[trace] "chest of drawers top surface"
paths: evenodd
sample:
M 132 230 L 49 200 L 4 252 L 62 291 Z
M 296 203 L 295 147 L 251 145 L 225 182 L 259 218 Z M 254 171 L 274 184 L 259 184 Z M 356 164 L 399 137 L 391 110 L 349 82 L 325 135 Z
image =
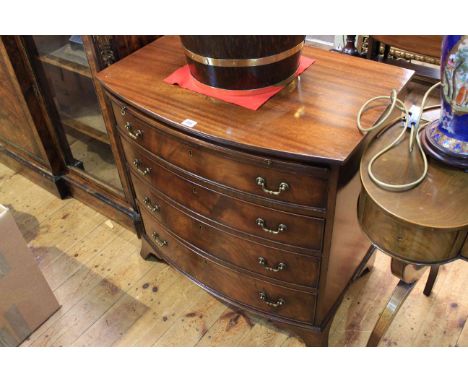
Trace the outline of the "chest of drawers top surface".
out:
M 358 110 L 367 99 L 380 95 L 388 95 L 393 88 L 400 92 L 412 76 L 413 71 L 309 47 L 304 48 L 303 55 L 316 59 L 315 63 L 296 80 L 271 99 L 258 110 L 254 111 L 221 101 L 163 82 L 164 78 L 185 64 L 185 59 L 179 39 L 175 36 L 166 36 L 155 41 L 99 73 L 98 78 L 108 90 L 150 117 L 154 117 L 180 130 L 209 141 L 226 144 L 233 147 L 289 159 L 308 161 L 316 160 L 335 163 L 344 163 L 364 139 L 356 127 L 355 120 Z M 382 108 L 369 111 L 363 119 L 364 124 L 371 124 L 382 114 Z M 198 122 L 192 129 L 181 124 L 186 118 Z

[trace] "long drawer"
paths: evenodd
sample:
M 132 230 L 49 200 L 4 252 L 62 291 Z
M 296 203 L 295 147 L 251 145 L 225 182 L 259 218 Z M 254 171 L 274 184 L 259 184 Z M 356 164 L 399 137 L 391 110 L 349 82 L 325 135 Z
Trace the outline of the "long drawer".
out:
M 310 256 L 298 254 L 269 247 L 253 241 L 243 239 L 214 227 L 208 223 L 189 215 L 187 212 L 172 204 L 163 197 L 153 192 L 150 196 L 138 201 L 145 226 L 151 223 L 151 219 L 156 219 L 171 231 L 181 238 L 205 252 L 213 256 L 249 271 L 279 280 L 315 288 L 318 282 L 319 274 L 319 259 Z
M 128 107 L 113 102 L 113 107 L 118 127 L 123 135 L 128 137 L 152 153 L 179 167 L 196 175 L 248 193 L 281 201 L 325 210 L 327 201 L 328 173 L 326 168 L 293 164 L 268 158 L 251 155 L 209 144 L 192 137 L 178 133 L 156 121 L 152 121 L 152 126 L 143 121 L 137 112 Z
M 315 294 L 281 286 L 259 279 L 231 269 L 215 262 L 189 248 L 178 238 L 166 230 L 156 219 L 146 219 L 144 222 L 147 235 L 154 244 L 160 255 L 176 268 L 193 278 L 200 283 L 229 299 L 270 314 L 300 321 L 312 323 L 314 317 L 316 298 Z
M 128 143 L 124 143 L 125 154 L 132 163 L 135 159 L 139 161 L 139 172 L 131 164 L 134 184 L 137 195 L 143 201 L 145 197 L 149 197 L 150 187 L 138 178 L 146 179 L 156 189 L 165 193 L 179 203 L 190 209 L 222 224 L 243 232 L 267 239 L 273 242 L 288 246 L 290 250 L 299 250 L 303 248 L 318 254 L 321 250 L 324 226 L 323 219 L 294 214 L 260 206 L 223 195 L 186 181 L 181 181 L 181 178 L 170 172 L 136 148 Z M 144 176 L 141 172 L 150 169 Z M 205 201 L 200 201 L 202 197 L 206 197 Z M 179 183 L 183 183 L 183 187 L 179 187 Z
M 324 223 L 323 219 L 309 217 L 276 210 L 249 203 L 217 193 L 183 180 L 167 170 L 141 148 L 122 139 L 123 146 L 125 154 L 133 173 L 145 179 L 156 188 L 180 203 L 197 212 L 203 214 L 211 219 L 239 230 L 280 243 L 293 247 L 305 248 L 319 253 L 321 251 Z M 149 195 L 142 195 L 148 186 L 142 185 L 134 175 L 133 177 L 137 195 L 144 197 Z

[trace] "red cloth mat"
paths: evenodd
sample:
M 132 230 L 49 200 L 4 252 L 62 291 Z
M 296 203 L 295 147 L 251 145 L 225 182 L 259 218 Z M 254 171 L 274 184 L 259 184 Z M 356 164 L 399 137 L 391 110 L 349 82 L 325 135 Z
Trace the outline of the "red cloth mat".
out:
M 188 65 L 185 65 L 178 69 L 166 78 L 163 81 L 169 84 L 176 84 L 183 88 L 202 94 L 209 96 L 253 110 L 256 110 L 268 100 L 284 88 L 287 84 L 279 86 L 270 86 L 263 89 L 241 91 L 237 90 L 235 91 L 214 88 L 201 83 L 194 78 L 190 73 Z M 316 61 L 312 58 L 301 56 L 299 67 L 294 75 L 294 79 L 307 69 L 311 65 Z

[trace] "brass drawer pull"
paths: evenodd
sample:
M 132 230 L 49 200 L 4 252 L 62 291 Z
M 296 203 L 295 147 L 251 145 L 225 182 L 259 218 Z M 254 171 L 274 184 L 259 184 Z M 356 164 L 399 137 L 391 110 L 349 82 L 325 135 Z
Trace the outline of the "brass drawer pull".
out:
M 256 222 L 258 226 L 260 226 L 265 232 L 273 234 L 278 234 L 284 231 L 286 231 L 287 227 L 285 224 L 280 223 L 278 226 L 277 230 L 273 230 L 266 227 L 266 222 L 261 218 L 257 218 Z
M 120 112 L 120 113 L 122 116 L 126 115 L 127 106 L 126 108 L 126 106 L 122 106 Z
M 160 238 L 159 234 L 158 234 L 155 232 L 153 232 L 152 237 L 154 241 L 159 247 L 163 247 L 168 245 L 168 243 L 167 241 Z
M 129 136 L 133 139 L 136 140 L 140 138 L 143 134 L 143 131 L 139 129 L 134 130 L 130 122 L 126 122 L 125 127 Z
M 137 171 L 144 176 L 148 175 L 151 171 L 151 168 L 147 167 L 143 169 L 142 167 L 142 163 L 140 160 L 136 159 L 134 159 L 133 164 Z
M 160 212 L 160 206 L 152 202 L 150 198 L 149 197 L 145 197 L 144 199 L 144 203 L 148 210 L 152 212 L 153 213 Z
M 274 272 L 278 272 L 283 270 L 286 269 L 286 264 L 282 262 L 281 262 L 274 268 L 267 265 L 267 262 L 265 258 L 261 257 L 258 258 L 258 263 L 263 266 L 264 269 L 270 271 Z
M 285 300 L 282 298 L 277 299 L 277 301 L 276 302 L 270 301 L 266 293 L 264 292 L 260 292 L 259 295 L 260 300 L 264 302 L 267 305 L 271 307 L 277 308 L 285 304 Z
M 257 177 L 256 180 L 256 184 L 260 186 L 265 193 L 273 195 L 278 195 L 282 192 L 288 191 L 289 187 L 288 183 L 284 182 L 281 182 L 277 191 L 270 190 L 266 188 L 266 183 L 265 179 L 261 177 Z

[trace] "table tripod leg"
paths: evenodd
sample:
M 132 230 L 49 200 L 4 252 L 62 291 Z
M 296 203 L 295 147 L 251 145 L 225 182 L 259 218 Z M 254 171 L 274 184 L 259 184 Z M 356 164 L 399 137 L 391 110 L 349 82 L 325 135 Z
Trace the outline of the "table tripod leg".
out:
M 408 283 L 402 280 L 400 280 L 393 292 L 386 306 L 382 312 L 371 334 L 367 344 L 368 347 L 373 347 L 377 346 L 383 336 L 391 324 L 398 311 L 407 297 L 415 286 L 416 282 Z
M 439 269 L 439 265 L 432 265 L 430 269 L 430 271 L 425 287 L 423 292 L 425 296 L 430 296 L 432 290 L 436 280 L 438 273 Z
M 354 276 L 352 280 L 353 281 L 355 281 L 361 277 L 365 276 L 366 274 L 370 272 L 373 267 L 375 261 L 377 249 L 374 245 L 371 245 L 368 250 L 357 272 Z

